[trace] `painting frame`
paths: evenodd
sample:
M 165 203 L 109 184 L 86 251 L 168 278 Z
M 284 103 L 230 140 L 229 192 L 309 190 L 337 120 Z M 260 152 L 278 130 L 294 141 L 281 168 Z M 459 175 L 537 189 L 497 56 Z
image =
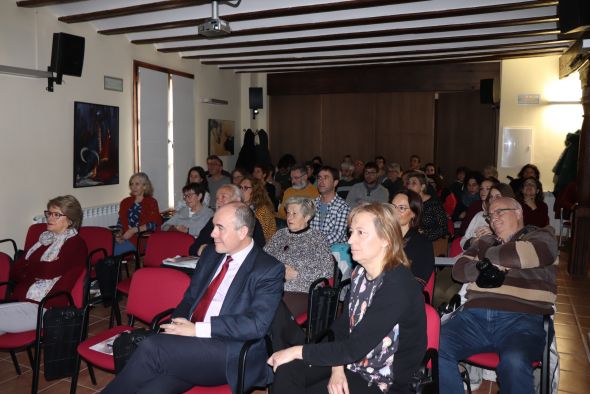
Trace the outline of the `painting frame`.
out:
M 108 105 L 74 101 L 74 133 L 73 156 L 73 188 L 79 188 L 119 184 L 119 107 Z
M 231 120 L 213 119 L 209 118 L 207 123 L 208 137 L 208 155 L 224 156 L 233 156 L 235 151 L 235 121 Z

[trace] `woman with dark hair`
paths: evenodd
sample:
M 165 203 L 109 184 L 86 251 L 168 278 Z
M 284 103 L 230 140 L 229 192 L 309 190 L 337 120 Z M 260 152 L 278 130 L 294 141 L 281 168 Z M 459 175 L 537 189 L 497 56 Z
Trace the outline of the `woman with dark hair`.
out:
M 136 250 L 137 233 L 141 232 L 158 230 L 162 222 L 157 201 L 152 197 L 153 193 L 153 188 L 148 176 L 144 172 L 139 172 L 132 175 L 129 180 L 130 196 L 122 200 L 120 204 L 118 223 L 119 230 L 115 239 L 114 254 L 119 255 L 129 251 Z
M 187 175 L 187 179 L 185 183 L 185 187 L 192 183 L 196 183 L 202 185 L 204 190 L 204 194 L 201 202 L 203 206 L 209 207 L 210 201 L 210 195 L 209 191 L 207 178 L 205 170 L 199 166 L 195 166 L 190 168 Z M 177 203 L 176 210 L 180 210 L 181 208 L 187 206 L 183 198 Z
M 483 179 L 482 175 L 478 172 L 469 172 L 464 179 L 464 186 L 452 216 L 452 221 L 461 221 L 466 217 L 468 208 L 475 202 L 480 200 L 480 186 Z
M 420 225 L 423 205 L 420 196 L 416 193 L 410 190 L 402 190 L 395 195 L 392 201 L 395 217 L 400 225 L 404 242 L 404 250 L 411 264 L 411 269 L 418 282 L 423 286 L 427 283 L 434 269 L 434 253 L 432 243 L 425 238 L 418 230 Z
M 516 178 L 511 180 L 510 185 L 516 195 L 517 195 L 521 192 L 522 186 L 524 179 L 529 178 L 534 178 L 538 180 L 540 179 L 540 172 L 537 166 L 529 163 L 523 166 L 519 172 Z
M 86 266 L 87 248 L 83 239 L 77 234 L 82 222 L 83 214 L 80 204 L 76 198 L 70 195 L 52 198 L 47 204 L 47 209 L 44 213 L 47 221 L 47 230 L 41 234 L 38 241 L 22 255 L 18 258 L 11 270 L 10 279 L 15 285 L 10 299 L 15 302 L 0 304 L 0 336 L 6 332 L 15 333 L 34 330 L 37 322 L 38 304 L 47 294 L 63 291 L 70 292 L 78 278 Z M 57 297 L 47 302 L 46 307 L 67 305 L 67 297 Z
M 240 187 L 243 202 L 250 206 L 261 226 L 264 234 L 265 241 L 268 242 L 272 236 L 276 233 L 276 220 L 274 214 L 274 208 L 262 181 L 251 176 L 247 176 L 241 182 Z
M 479 187 L 479 199 L 471 203 L 466 212 L 465 216 L 462 221 L 460 229 L 456 235 L 463 235 L 475 215 L 479 212 L 484 211 L 484 203 L 492 186 L 500 182 L 495 178 L 490 178 L 482 180 Z
M 404 244 L 400 227 L 396 220 L 393 206 L 385 203 L 370 203 L 354 207 L 349 217 L 351 234 L 349 240 L 353 259 L 360 264 L 352 272 L 350 294 L 343 312 L 331 327 L 335 335 L 335 341 L 294 346 L 274 353 L 267 361 L 276 372 L 272 390 L 282 394 L 304 393 L 410 393 L 410 377 L 418 370 L 426 348 L 426 322 L 422 292 L 410 269 L 410 264 L 403 250 Z
M 272 168 L 266 167 L 261 164 L 256 164 L 253 171 L 252 175 L 253 177 L 262 181 L 269 197 L 273 205 L 273 211 L 277 211 L 279 201 L 278 199 L 280 195 L 280 185 L 277 184 L 275 185 L 272 180 Z
M 525 225 L 533 225 L 539 227 L 544 227 L 549 224 L 548 207 L 544 200 L 543 188 L 541 182 L 535 177 L 523 178 L 521 189 L 517 199 L 521 204 L 523 209 L 523 217 Z
M 231 173 L 231 178 L 232 184 L 233 184 L 239 187 L 243 179 L 244 179 L 250 175 L 247 171 L 241 168 L 235 168 Z
M 183 199 L 185 202 L 185 206 L 181 208 L 167 221 L 162 226 L 162 230 L 167 231 L 177 231 L 187 233 L 196 238 L 202 229 L 207 223 L 214 213 L 209 207 L 203 205 L 204 185 L 196 183 L 191 183 L 184 186 L 182 190 L 183 194 Z
M 420 195 L 423 204 L 422 215 L 419 231 L 431 242 L 448 235 L 447 216 L 439 200 L 435 199 L 426 192 L 428 184 L 426 177 L 422 172 L 413 171 L 403 175 L 407 177 L 407 188 Z

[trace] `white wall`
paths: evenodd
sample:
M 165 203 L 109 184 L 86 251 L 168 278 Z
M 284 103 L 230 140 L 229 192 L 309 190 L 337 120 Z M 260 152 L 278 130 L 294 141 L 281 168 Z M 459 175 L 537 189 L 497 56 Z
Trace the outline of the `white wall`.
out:
M 502 147 L 502 131 L 504 127 L 518 127 L 533 128 L 533 138 L 532 163 L 539 167 L 544 190 L 553 190 L 553 174 L 552 169 L 564 148 L 564 141 L 567 134 L 581 128 L 583 111 L 581 104 L 570 104 L 564 105 L 548 104 L 547 101 L 579 100 L 581 96 L 581 84 L 576 73 L 565 79 L 559 81 L 559 71 L 558 56 L 506 60 L 502 62 L 501 75 L 501 91 L 498 151 L 498 165 L 500 180 L 506 180 L 506 175 L 516 176 L 520 168 L 500 168 Z M 541 94 L 541 105 L 517 105 L 517 94 Z
M 86 37 L 84 68 L 82 78 L 64 77 L 64 85 L 55 86 L 54 93 L 46 92 L 47 80 L 0 75 L 0 175 L 0 205 L 3 209 L 0 225 L 0 238 L 11 237 L 21 246 L 26 231 L 34 216 L 42 212 L 48 199 L 58 195 L 74 194 L 85 207 L 120 201 L 128 192 L 127 181 L 133 170 L 132 117 L 132 85 L 133 59 L 195 74 L 196 132 L 195 163 L 204 164 L 207 153 L 206 119 L 213 117 L 236 120 L 236 128 L 241 128 L 239 76 L 230 71 L 219 72 L 218 68 L 200 65 L 197 61 L 182 60 L 175 54 L 166 55 L 156 52 L 153 46 L 130 45 L 124 36 L 99 36 L 89 24 L 62 24 L 45 9 L 18 8 L 13 1 L 0 1 L 0 64 L 12 66 L 45 70 L 50 61 L 52 33 L 61 31 Z M 120 110 L 120 185 L 73 189 L 73 106 L 75 100 L 117 106 Z M 124 93 L 114 92 L 102 89 L 104 74 L 124 79 Z M 199 103 L 199 97 L 215 97 L 229 100 L 229 106 L 216 106 Z M 227 160 L 226 168 L 233 168 L 233 160 Z

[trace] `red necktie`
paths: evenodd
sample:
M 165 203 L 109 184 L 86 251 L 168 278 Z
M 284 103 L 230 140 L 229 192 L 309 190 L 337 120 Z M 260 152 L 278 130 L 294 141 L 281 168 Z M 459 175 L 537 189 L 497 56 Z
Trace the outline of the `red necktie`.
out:
M 216 277 L 212 280 L 204 294 L 199 302 L 192 315 L 191 320 L 193 322 L 202 322 L 213 299 L 228 270 L 230 262 L 234 259 L 229 255 L 228 255 L 220 271 Z

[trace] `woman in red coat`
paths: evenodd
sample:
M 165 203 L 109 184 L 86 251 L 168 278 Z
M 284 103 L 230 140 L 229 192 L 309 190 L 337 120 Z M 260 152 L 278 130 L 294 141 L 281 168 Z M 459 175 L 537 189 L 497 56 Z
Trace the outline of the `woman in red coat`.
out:
M 157 201 L 152 197 L 153 191 L 153 187 L 148 177 L 145 173 L 139 172 L 132 175 L 129 181 L 130 195 L 120 202 L 118 225 L 120 230 L 116 238 L 114 254 L 119 255 L 126 252 L 136 250 L 137 238 L 136 234 L 145 231 L 154 231 L 158 229 L 162 223 Z
M 12 269 L 10 276 L 15 285 L 11 298 L 14 302 L 0 305 L 0 335 L 9 332 L 13 333 L 33 330 L 36 326 L 38 304 L 46 295 L 60 291 L 71 291 L 76 281 L 86 266 L 87 247 L 78 232 L 83 216 L 80 204 L 76 198 L 69 195 L 54 198 L 48 202 L 47 209 L 44 213 L 47 220 L 47 230 L 40 235 L 39 240 L 18 259 Z M 45 306 L 58 306 L 67 305 L 67 299 L 63 297 L 56 297 L 48 302 Z

